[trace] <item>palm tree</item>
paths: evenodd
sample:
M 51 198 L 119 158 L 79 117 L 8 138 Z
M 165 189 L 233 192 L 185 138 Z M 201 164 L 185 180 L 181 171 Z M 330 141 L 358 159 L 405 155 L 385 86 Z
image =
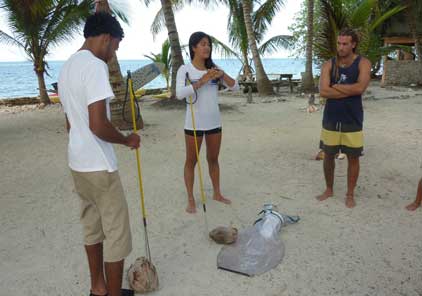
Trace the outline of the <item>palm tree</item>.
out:
M 252 79 L 252 69 L 249 56 L 250 50 L 243 11 L 242 0 L 224 0 L 225 4 L 229 7 L 229 16 L 227 28 L 229 33 L 229 41 L 233 48 L 239 48 L 241 57 L 242 67 L 241 71 L 245 79 Z M 263 43 L 263 38 L 266 33 L 275 13 L 279 9 L 280 1 L 268 1 L 263 3 L 252 14 L 253 25 L 256 42 L 261 45 L 258 50 L 261 55 L 275 51 L 281 47 L 286 48 L 289 44 L 290 40 L 290 36 L 282 35 L 273 36 Z
M 47 93 L 44 77 L 44 73 L 47 73 L 48 64 L 45 59 L 52 47 L 69 40 L 78 32 L 81 24 L 88 15 L 91 2 L 86 0 L 78 2 L 70 0 L 40 0 L 36 1 L 12 0 L 0 0 L 0 8 L 6 12 L 7 22 L 13 33 L 10 35 L 0 29 L 0 42 L 16 46 L 23 49 L 28 57 L 33 63 L 35 72 L 38 80 L 40 101 L 45 104 L 51 103 Z
M 422 22 L 421 18 L 422 12 L 422 2 L 417 0 L 403 0 L 403 4 L 407 6 L 406 10 L 406 14 L 408 21 L 410 30 L 412 35 L 415 40 L 415 46 L 416 54 L 418 61 L 422 63 Z
M 248 40 L 249 45 L 252 55 L 255 67 L 256 73 L 257 86 L 259 94 L 264 95 L 270 95 L 274 93 L 274 91 L 271 82 L 268 78 L 263 67 L 261 59 L 259 53 L 256 40 L 252 17 L 253 5 L 252 0 L 243 0 L 242 3 L 243 13 Z
M 381 13 L 378 6 L 378 0 L 362 0 L 358 1 L 342 0 L 321 0 L 318 2 L 319 16 L 318 23 L 319 33 L 315 38 L 314 46 L 316 56 L 321 60 L 327 60 L 336 55 L 337 47 L 337 35 L 342 29 L 347 27 L 355 29 L 359 31 L 360 37 L 359 52 L 369 58 L 375 66 L 388 49 L 380 50 L 382 45 L 379 36 L 376 31 L 380 25 L 384 23 L 387 19 L 405 9 L 405 6 L 398 5 Z
M 249 50 L 248 39 L 243 12 L 242 2 L 239 0 L 222 0 L 230 9 L 228 25 L 229 35 L 230 41 L 232 48 L 226 45 L 222 42 L 212 36 L 214 48 L 224 56 L 229 57 L 236 57 L 242 62 L 242 71 L 245 77 L 252 77 L 252 69 L 249 60 Z M 261 43 L 264 36 L 272 20 L 275 13 L 280 7 L 283 1 L 278 0 L 274 1 L 265 1 L 252 15 L 254 29 L 257 42 Z M 262 43 L 258 50 L 260 54 L 269 53 L 281 47 L 288 47 L 289 36 L 277 35 Z M 157 12 L 151 27 L 151 32 L 154 37 L 163 29 L 165 19 L 163 7 Z M 191 1 L 186 2 L 178 0 L 172 0 L 172 11 L 175 12 L 183 8 L 186 3 L 191 3 Z M 208 5 L 210 1 L 200 0 L 197 2 Z M 241 51 L 232 49 L 233 48 L 239 48 Z
M 314 29 L 313 25 L 314 21 L 314 0 L 307 0 L 307 26 L 306 49 L 306 57 L 305 74 L 303 78 L 303 88 L 305 92 L 314 92 L 315 88 L 312 69 L 313 63 L 313 37 Z
M 112 87 L 115 98 L 120 101 L 124 101 L 125 97 L 126 88 L 125 83 L 122 76 L 119 63 L 116 55 L 114 52 L 112 59 L 108 63 L 109 75 L 110 83 Z M 128 23 L 128 19 L 123 11 L 124 7 L 115 7 L 117 6 L 110 7 L 110 6 L 107 0 L 103 0 L 95 3 L 95 12 L 105 12 L 116 15 L 122 20 L 126 23 Z
M 171 94 L 173 98 L 175 96 L 176 80 L 177 71 L 180 66 L 184 64 L 178 33 L 173 10 L 173 0 L 161 0 L 161 9 L 157 15 L 162 21 L 163 19 L 168 32 L 168 37 L 170 45 L 171 51 Z M 144 3 L 148 6 L 152 0 L 144 0 Z
M 148 58 L 154 62 L 162 63 L 164 66 L 162 73 L 166 81 L 166 85 L 168 92 L 170 89 L 170 85 L 169 81 L 170 77 L 171 63 L 170 43 L 168 39 L 167 38 L 162 45 L 162 47 L 161 52 L 157 54 L 151 53 L 151 55 L 146 55 L 144 56 Z

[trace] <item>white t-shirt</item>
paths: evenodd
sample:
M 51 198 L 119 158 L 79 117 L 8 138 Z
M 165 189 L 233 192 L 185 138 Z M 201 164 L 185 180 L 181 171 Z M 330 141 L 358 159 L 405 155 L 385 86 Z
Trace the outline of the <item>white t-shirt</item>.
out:
M 110 111 L 109 102 L 114 95 L 109 82 L 109 78 L 108 69 L 106 63 L 95 56 L 88 50 L 81 50 L 72 55 L 65 63 L 61 69 L 58 81 L 58 85 L 59 97 L 70 124 L 68 151 L 68 158 L 69 166 L 72 170 L 80 172 L 106 171 L 112 172 L 117 170 L 117 161 L 112 144 L 102 140 L 92 133 L 89 127 L 89 119 L 88 106 L 93 103 L 102 100 L 106 100 L 107 116 L 110 120 Z
M 186 98 L 187 102 L 189 102 L 189 97 L 192 96 L 193 105 L 195 118 L 196 128 L 198 130 L 211 130 L 222 126 L 218 102 L 218 80 L 211 80 L 198 89 L 196 91 L 196 95 L 192 86 L 187 83 L 186 72 L 189 75 L 190 83 L 194 83 L 208 72 L 204 70 L 198 70 L 191 64 L 183 65 L 178 69 L 177 75 L 176 88 L 176 96 L 179 100 Z M 187 104 L 184 129 L 193 130 L 192 119 L 190 108 L 190 104 Z M 236 90 L 239 88 L 237 80 L 233 87 L 229 87 L 230 90 Z M 228 87 L 226 83 L 223 84 Z

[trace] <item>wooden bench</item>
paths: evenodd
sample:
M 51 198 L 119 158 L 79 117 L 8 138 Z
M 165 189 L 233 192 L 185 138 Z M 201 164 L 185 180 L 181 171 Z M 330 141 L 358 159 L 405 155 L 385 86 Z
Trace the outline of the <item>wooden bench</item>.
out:
M 266 74 L 269 76 L 277 76 L 278 78 L 270 81 L 272 85 L 276 90 L 276 92 L 279 92 L 279 88 L 282 86 L 288 86 L 291 94 L 293 91 L 294 83 L 292 77 L 293 79 L 293 74 Z M 252 93 L 255 88 L 256 91 L 257 87 L 257 82 L 255 81 L 240 81 L 239 84 L 241 86 L 246 90 L 245 93 L 248 93 L 247 101 L 248 103 L 252 103 Z
M 274 76 L 278 78 L 275 80 L 271 80 L 274 82 L 273 84 L 276 88 L 277 92 L 279 91 L 279 87 L 288 85 L 291 93 L 293 92 L 293 89 L 294 85 L 292 80 L 293 78 L 293 74 L 274 73 L 266 74 L 269 76 Z M 279 82 L 280 83 L 275 83 L 277 82 Z

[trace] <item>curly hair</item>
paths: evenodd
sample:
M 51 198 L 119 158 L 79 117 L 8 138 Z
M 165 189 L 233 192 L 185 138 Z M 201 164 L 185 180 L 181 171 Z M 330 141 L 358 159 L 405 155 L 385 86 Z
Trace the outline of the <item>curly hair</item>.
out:
M 84 38 L 94 37 L 98 36 L 102 34 L 110 34 L 113 38 L 123 39 L 124 35 L 123 29 L 118 21 L 115 17 L 108 13 L 104 12 L 98 12 L 91 15 L 87 18 L 84 28 Z

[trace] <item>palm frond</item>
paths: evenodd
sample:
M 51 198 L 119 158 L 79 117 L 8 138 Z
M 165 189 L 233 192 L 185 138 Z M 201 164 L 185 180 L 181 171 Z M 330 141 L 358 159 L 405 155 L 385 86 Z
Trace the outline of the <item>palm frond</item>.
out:
M 4 32 L 5 31 L 0 30 L 0 43 L 5 43 L 3 44 L 15 46 L 25 49 L 25 45 L 23 44 L 18 40 Z
M 262 40 L 263 35 L 264 36 L 272 22 L 273 19 L 276 14 L 284 5 L 284 0 L 267 0 L 260 6 L 258 8 L 255 12 L 253 12 L 252 18 L 254 26 L 254 29 L 257 41 L 259 44 Z
M 161 7 L 160 7 L 155 16 L 150 28 L 150 31 L 153 37 L 153 40 L 155 40 L 155 37 L 162 31 L 165 26 L 165 21 L 163 8 Z M 172 7 L 174 12 L 181 10 L 184 6 L 184 2 L 182 1 L 171 1 L 173 2 L 173 6 Z
M 290 45 L 290 41 L 292 37 L 293 36 L 283 35 L 278 35 L 271 38 L 262 44 L 259 48 L 259 52 L 261 55 L 270 54 L 271 54 L 282 48 L 287 49 Z
M 241 59 L 237 53 L 227 45 L 223 43 L 223 42 L 212 36 L 210 36 L 212 40 L 213 48 L 214 50 L 222 56 L 226 58 L 230 57 L 234 57 L 240 60 L 242 60 Z
M 57 45 L 62 42 L 72 40 L 76 33 L 80 32 L 80 29 L 85 19 L 89 14 L 90 0 L 85 0 L 76 5 L 74 4 L 68 4 L 69 1 L 61 0 L 58 2 L 64 6 L 58 5 L 51 14 L 51 17 L 43 33 L 41 45 L 42 48 L 47 49 L 50 44 Z
M 150 28 L 150 31 L 153 37 L 153 40 L 155 40 L 155 37 L 161 32 L 165 25 L 164 12 L 162 8 L 160 8 L 155 16 Z
M 127 3 L 122 1 L 110 0 L 112 1 L 109 1 L 112 14 L 114 15 L 126 24 L 130 24 L 130 22 L 129 17 L 127 12 L 129 11 Z
M 406 9 L 406 6 L 400 5 L 397 6 L 389 10 L 377 18 L 370 24 L 369 29 L 371 31 L 375 30 L 378 27 L 386 21 L 386 20 L 400 12 Z
M 368 23 L 369 19 L 372 14 L 375 7 L 376 7 L 377 1 L 378 0 L 362 0 L 355 10 L 354 9 L 350 17 L 350 23 L 353 28 L 358 28 L 363 27 Z

